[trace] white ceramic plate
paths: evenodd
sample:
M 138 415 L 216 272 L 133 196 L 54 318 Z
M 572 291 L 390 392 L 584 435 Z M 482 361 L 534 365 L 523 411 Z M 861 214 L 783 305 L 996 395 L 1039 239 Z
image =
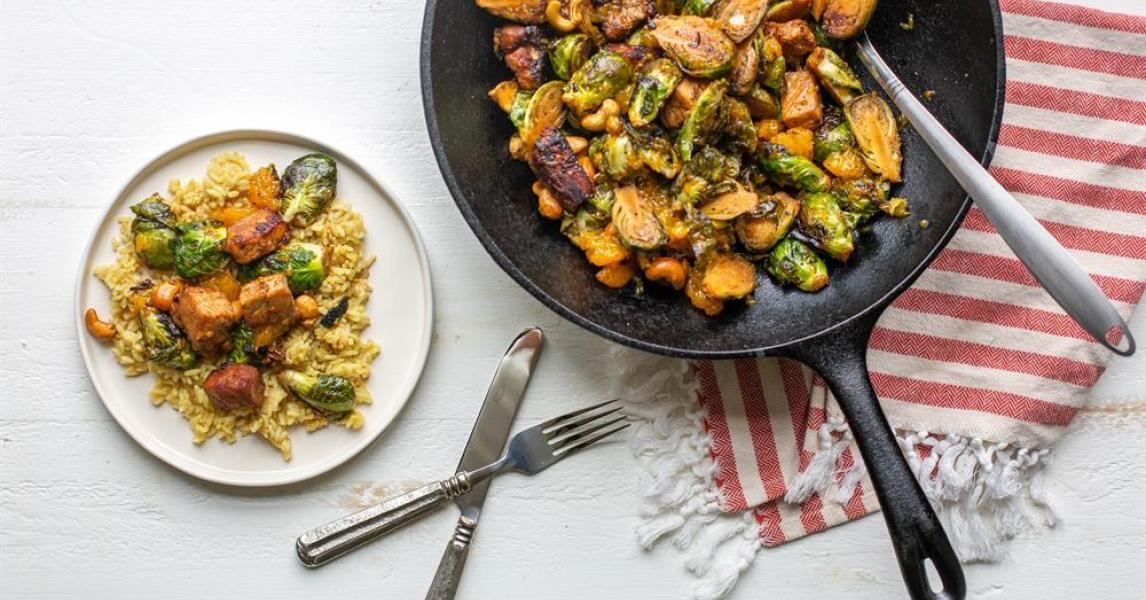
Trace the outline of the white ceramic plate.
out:
M 427 258 L 417 230 L 407 212 L 387 190 L 357 164 L 338 151 L 302 136 L 266 131 L 231 131 L 198 138 L 167 152 L 148 164 L 123 188 L 98 225 L 83 257 L 77 283 L 75 314 L 83 358 L 95 388 L 110 413 L 130 436 L 155 456 L 182 471 L 205 480 L 239 486 L 271 486 L 297 482 L 331 470 L 366 448 L 395 418 L 411 394 L 421 374 L 428 351 L 432 324 L 432 293 Z M 126 377 L 107 346 L 90 337 L 83 324 L 83 311 L 92 306 L 104 316 L 110 313 L 107 287 L 90 273 L 95 266 L 114 261 L 111 243 L 117 231 L 117 217 L 129 214 L 129 207 L 156 191 L 166 195 L 169 179 L 203 178 L 210 157 L 225 151 L 243 152 L 253 169 L 272 161 L 281 169 L 302 154 L 321 150 L 338 162 L 338 197 L 362 215 L 366 226 L 365 253 L 378 256 L 369 276 L 374 290 L 366 307 L 373 324 L 362 334 L 377 341 L 382 349 L 367 383 L 374 403 L 360 408 L 367 422 L 358 432 L 332 426 L 309 434 L 302 427 L 292 430 L 293 458 L 288 462 L 260 436 L 248 435 L 231 444 L 214 439 L 195 446 L 188 422 L 168 405 L 153 407 L 147 395 L 155 380 L 149 373 L 138 377 Z

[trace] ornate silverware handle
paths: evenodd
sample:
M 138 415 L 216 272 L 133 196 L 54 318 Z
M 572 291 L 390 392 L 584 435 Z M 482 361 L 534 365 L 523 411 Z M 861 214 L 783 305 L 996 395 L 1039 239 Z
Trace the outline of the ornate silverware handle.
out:
M 303 534 L 297 539 L 296 548 L 299 560 L 308 567 L 318 567 L 355 549 L 377 538 L 412 522 L 440 508 L 450 500 L 469 491 L 473 483 L 467 473 L 461 473 L 451 478 L 429 484 L 404 494 L 387 499 L 376 505 L 313 529 Z
M 1094 338 L 1115 353 L 1128 356 L 1135 351 L 1135 342 L 1127 325 L 1104 294 L 1062 246 L 963 147 L 908 90 L 872 46 L 867 36 L 863 34 L 857 42 L 858 56 L 932 150 L 985 214 L 1008 245 L 1058 304 Z M 1117 347 L 1112 339 L 1118 330 L 1124 336 Z
M 468 553 L 477 522 L 463 515 L 459 519 L 452 538 L 447 546 L 426 596 L 426 600 L 450 600 L 454 598 Z

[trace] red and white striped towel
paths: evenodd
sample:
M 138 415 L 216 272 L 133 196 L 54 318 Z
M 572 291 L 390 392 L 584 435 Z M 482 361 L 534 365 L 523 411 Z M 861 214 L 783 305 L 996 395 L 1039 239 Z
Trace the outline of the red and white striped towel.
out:
M 1109 353 L 1098 345 L 1055 304 L 1005 245 L 981 211 L 973 207 L 960 231 L 919 280 L 890 306 L 877 325 L 868 353 L 873 383 L 909 460 L 945 522 L 958 551 L 965 561 L 996 558 L 1002 541 L 1030 525 L 1053 518 L 1045 509 L 1038 486 L 1041 460 L 1070 423 L 1104 369 Z M 767 358 L 695 363 L 691 367 L 632 365 L 618 389 L 647 420 L 634 445 L 651 476 L 643 491 L 653 501 L 648 522 L 637 532 L 643 546 L 672 531 L 677 545 L 696 547 L 686 566 L 708 578 L 697 591 L 698 597 L 718 597 L 729 589 L 759 547 L 781 544 L 869 514 L 879 508 L 837 405 L 812 372 L 794 361 Z M 1002 0 L 1008 75 L 1004 120 L 991 172 L 1068 249 L 1127 319 L 1146 288 L 1146 18 L 1036 0 Z M 715 547 L 734 538 L 747 542 L 735 564 L 714 570 L 711 556 Z M 695 392 L 703 409 L 663 403 L 673 388 Z M 740 523 L 712 532 L 719 512 L 744 511 Z

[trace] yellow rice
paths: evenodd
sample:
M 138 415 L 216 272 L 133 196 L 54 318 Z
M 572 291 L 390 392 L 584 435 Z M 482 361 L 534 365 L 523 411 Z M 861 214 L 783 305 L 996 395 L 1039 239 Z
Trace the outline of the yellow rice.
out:
M 129 377 L 151 372 L 156 378 L 149 397 L 155 406 L 166 403 L 188 419 L 196 445 L 214 437 L 233 443 L 240 436 L 257 433 L 280 451 L 286 461 L 292 457 L 289 429 L 300 425 L 310 432 L 332 424 L 358 430 L 365 422 L 358 409 L 332 421 L 283 389 L 270 371 L 263 371 L 267 399 L 258 410 L 225 412 L 215 409 L 202 388 L 202 382 L 219 361 L 204 361 L 191 370 L 184 371 L 148 362 L 138 320 L 130 308 L 131 288 L 150 278 L 158 283 L 166 275 L 149 271 L 138 259 L 131 244 L 130 215 L 119 218 L 120 234 L 112 243 L 117 255 L 114 263 L 97 267 L 93 273 L 109 287 L 112 310 L 111 319 L 119 333 L 112 343 L 112 352 Z M 292 240 L 322 244 L 331 252 L 327 275 L 319 289 L 311 292 L 324 313 L 345 298 L 349 299 L 347 311 L 334 328 L 296 326 L 285 336 L 285 367 L 312 373 L 328 373 L 345 377 L 355 384 L 358 405 L 372 402 L 364 383 L 380 350 L 374 341 L 362 339 L 361 333 L 370 323 L 364 309 L 371 292 L 368 276 L 374 257 L 364 257 L 362 245 L 366 232 L 360 215 L 336 199 L 309 228 L 291 228 Z M 248 206 L 246 193 L 252 172 L 243 154 L 231 152 L 213 157 L 202 180 L 170 181 L 167 201 L 181 221 L 207 217 L 211 211 L 224 206 Z

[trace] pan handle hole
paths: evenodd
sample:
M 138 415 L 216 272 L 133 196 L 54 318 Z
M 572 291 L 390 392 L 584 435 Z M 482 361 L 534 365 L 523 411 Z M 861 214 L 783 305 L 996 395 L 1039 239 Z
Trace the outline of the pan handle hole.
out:
M 944 591 L 944 585 L 936 568 L 931 558 L 926 558 L 924 561 L 924 568 L 928 585 L 932 593 L 937 594 Z

